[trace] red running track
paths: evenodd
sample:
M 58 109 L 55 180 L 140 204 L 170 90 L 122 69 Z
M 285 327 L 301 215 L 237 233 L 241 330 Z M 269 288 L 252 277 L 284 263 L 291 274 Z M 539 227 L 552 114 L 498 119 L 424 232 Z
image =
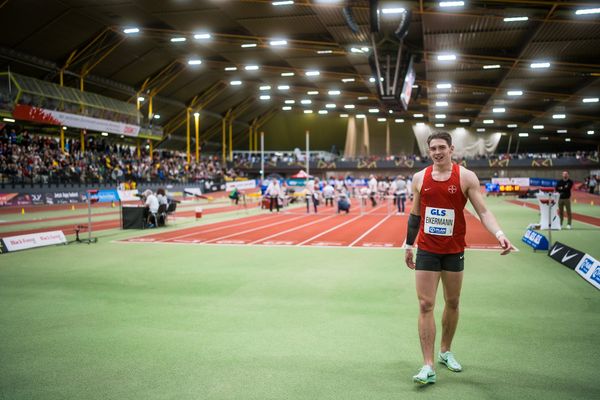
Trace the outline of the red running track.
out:
M 86 227 L 80 232 L 87 232 L 87 222 L 83 222 L 79 221 L 68 224 L 52 225 L 41 227 L 18 230 L 0 233 L 0 237 L 16 236 L 39 232 L 61 230 L 66 235 L 75 234 L 76 226 L 81 225 Z M 43 218 L 33 220 L 21 221 L 13 221 L 4 223 L 0 223 L 0 226 L 7 225 L 14 225 L 32 223 L 38 223 L 50 221 L 67 221 L 71 219 L 84 219 L 88 216 L 81 214 L 80 215 L 59 217 Z M 92 220 L 92 227 L 93 231 L 107 230 L 120 228 L 120 221 L 118 218 L 109 220 L 97 221 Z M 240 206 L 233 205 L 215 208 L 204 208 L 203 215 L 227 212 L 240 210 Z M 192 209 L 187 211 L 177 211 L 174 218 L 194 217 L 196 212 Z M 92 218 L 97 216 L 114 214 L 118 216 L 120 212 L 111 212 L 94 214 Z
M 217 245 L 299 246 L 400 248 L 403 244 L 406 236 L 407 215 L 386 215 L 376 214 L 380 207 L 376 207 L 364 215 L 336 214 L 333 209 L 325 209 L 320 214 L 276 213 L 265 214 L 205 225 L 164 233 L 159 233 L 125 240 L 125 242 L 139 242 Z M 483 249 L 500 249 L 496 240 L 483 226 L 476 217 L 465 211 L 467 223 L 467 238 L 468 248 Z

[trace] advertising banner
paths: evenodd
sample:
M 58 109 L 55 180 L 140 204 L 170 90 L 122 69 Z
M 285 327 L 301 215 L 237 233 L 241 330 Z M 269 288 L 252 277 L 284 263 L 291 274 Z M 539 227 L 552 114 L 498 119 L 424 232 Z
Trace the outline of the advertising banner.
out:
M 549 246 L 548 239 L 543 235 L 528 228 L 522 238 L 522 241 L 531 246 L 535 250 L 548 250 Z
M 577 266 L 576 265 L 575 271 L 583 278 L 598 289 L 600 290 L 600 262 L 591 256 L 586 253 L 581 259 Z
M 575 269 L 578 265 L 583 257 L 584 257 L 584 253 L 568 246 L 562 243 L 557 241 L 553 245 L 551 249 L 549 250 L 548 255 L 556 261 L 567 267 L 571 269 Z
M 256 188 L 256 181 L 254 180 L 245 180 L 247 181 L 242 181 L 226 182 L 226 189 L 224 189 L 228 192 L 233 190 L 233 188 L 236 188 L 240 190 L 252 189 Z
M 13 116 L 17 119 L 31 121 L 53 125 L 92 130 L 94 131 L 105 132 L 134 137 L 138 136 L 140 130 L 139 126 L 108 120 L 51 110 L 21 104 L 17 104 L 13 111 Z
M 45 204 L 45 195 L 42 193 L 33 193 L 29 196 L 31 196 L 31 200 L 32 204 L 36 205 L 40 205 Z
M 53 193 L 46 193 L 46 204 L 71 204 L 78 203 L 85 199 L 85 195 L 78 192 L 57 192 Z
M 7 251 L 10 252 L 51 245 L 61 244 L 65 244 L 67 241 L 63 232 L 61 231 L 50 231 L 48 232 L 40 232 L 31 234 L 7 237 L 1 238 Z
M 515 186 L 526 187 L 530 186 L 530 178 L 524 177 L 515 177 L 513 178 L 492 178 L 492 183 L 494 184 L 505 185 L 511 185 Z
M 103 190 L 98 190 L 97 194 L 92 196 L 92 197 L 96 197 L 98 198 L 98 202 L 107 202 L 109 203 L 114 202 L 118 202 L 119 200 L 119 195 L 117 190 L 115 189 L 101 189 Z
M 0 194 L 0 206 L 20 206 L 29 205 L 33 204 L 32 200 L 31 195 L 27 194 L 11 193 Z
M 141 199 L 138 195 L 138 190 L 136 189 L 134 190 L 118 190 L 118 196 L 121 201 L 138 201 Z

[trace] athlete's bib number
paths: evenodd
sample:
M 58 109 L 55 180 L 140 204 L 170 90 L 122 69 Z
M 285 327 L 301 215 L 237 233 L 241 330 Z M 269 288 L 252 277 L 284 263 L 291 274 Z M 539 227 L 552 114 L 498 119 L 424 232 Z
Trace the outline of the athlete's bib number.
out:
M 452 209 L 426 207 L 424 226 L 424 233 L 433 235 L 448 236 L 452 236 L 455 217 L 455 211 Z

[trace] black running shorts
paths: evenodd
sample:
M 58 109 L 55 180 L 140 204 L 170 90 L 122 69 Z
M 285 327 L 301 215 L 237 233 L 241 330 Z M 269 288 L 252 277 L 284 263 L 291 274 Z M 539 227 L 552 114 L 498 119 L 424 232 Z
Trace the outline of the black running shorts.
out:
M 442 271 L 461 272 L 464 268 L 464 252 L 451 254 L 439 254 L 426 251 L 421 249 L 417 249 L 416 260 L 416 270 L 433 271 L 439 272 Z

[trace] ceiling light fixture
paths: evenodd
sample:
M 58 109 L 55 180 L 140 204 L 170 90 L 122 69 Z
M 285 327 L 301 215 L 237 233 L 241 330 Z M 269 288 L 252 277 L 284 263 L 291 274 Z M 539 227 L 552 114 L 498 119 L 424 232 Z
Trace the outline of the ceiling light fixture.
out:
M 551 67 L 549 62 L 537 62 L 535 63 L 531 63 L 530 66 L 531 69 L 543 69 Z
M 564 114 L 556 114 L 552 115 L 552 118 L 555 119 L 565 119 L 566 117 L 566 115 Z
M 405 9 L 403 8 L 398 7 L 396 8 L 385 8 L 381 9 L 381 13 L 385 15 L 392 14 L 400 14 L 405 12 Z
M 507 95 L 510 96 L 519 96 L 523 95 L 523 91 L 519 90 L 509 90 L 508 92 L 507 90 Z
M 255 43 L 244 43 L 246 44 L 241 44 L 241 47 L 244 48 L 250 48 L 257 47 L 257 44 Z
M 295 75 L 294 72 L 284 72 L 280 74 L 282 75 L 280 76 L 285 77 L 290 77 Z
M 198 65 L 202 64 L 202 61 L 198 59 L 193 59 L 188 61 L 188 65 Z
M 526 16 L 521 16 L 517 17 L 507 17 L 503 19 L 505 23 L 506 22 L 512 22 L 523 21 L 527 21 L 529 18 Z
M 259 66 L 255 65 L 247 65 L 246 67 L 245 65 L 245 70 L 250 71 L 254 71 L 259 69 Z
M 592 8 L 590 9 L 584 9 L 576 10 L 575 13 L 577 15 L 584 15 L 595 14 L 600 13 L 600 8 Z
M 122 31 L 126 34 L 132 34 L 139 33 L 141 29 L 133 27 L 135 28 L 126 28 Z
M 271 86 L 269 85 L 262 85 L 264 86 L 260 86 L 259 89 L 260 90 L 262 91 L 271 90 Z
M 184 37 L 173 37 L 175 38 L 171 38 L 170 41 L 174 43 L 183 42 L 185 42 L 187 39 Z
M 225 67 L 224 70 L 227 71 L 237 71 L 237 67 Z
M 450 89 L 452 86 L 452 84 L 450 83 L 439 83 L 435 86 L 439 89 Z
M 320 74 L 320 72 L 316 70 L 308 70 L 310 71 L 306 71 L 305 74 L 307 76 L 319 76 Z
M 201 34 L 196 34 L 194 35 L 194 39 L 209 39 L 211 38 L 211 34 L 207 33 L 199 33 Z
M 440 61 L 451 61 L 456 60 L 456 55 L 454 54 L 441 54 L 437 56 L 437 59 Z
M 501 65 L 497 64 L 492 64 L 494 65 L 485 65 L 481 68 L 486 69 L 497 69 L 501 68 Z
M 582 99 L 582 102 L 585 103 L 595 103 L 599 102 L 599 98 L 595 97 L 597 98 L 586 98 Z
M 439 4 L 440 7 L 459 7 L 464 6 L 464 1 L 440 1 Z
M 503 107 L 496 107 L 498 108 L 493 108 L 493 112 L 496 113 L 502 113 L 506 112 L 506 109 Z
M 242 84 L 242 81 L 238 80 L 233 80 L 235 81 L 230 81 L 230 85 L 234 86 L 238 86 Z
M 436 106 L 440 107 L 444 107 L 448 106 L 448 102 L 446 101 L 437 101 L 436 104 Z
M 287 45 L 287 41 L 282 39 L 276 39 L 278 40 L 274 40 L 270 41 L 270 45 L 273 46 L 283 46 Z

